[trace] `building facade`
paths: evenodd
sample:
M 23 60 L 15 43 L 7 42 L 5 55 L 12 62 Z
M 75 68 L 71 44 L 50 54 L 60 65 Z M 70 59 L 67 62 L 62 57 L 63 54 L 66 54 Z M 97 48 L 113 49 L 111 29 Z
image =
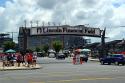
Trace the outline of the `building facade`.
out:
M 13 39 L 9 37 L 9 34 L 1 33 L 0 36 L 0 48 L 3 48 L 4 47 L 4 43 L 8 41 L 13 41 Z
M 53 41 L 60 40 L 63 44 L 64 49 L 69 49 L 67 48 L 73 47 L 73 48 L 75 47 L 79 47 L 84 45 L 84 39 L 81 37 L 76 36 L 72 36 L 64 35 L 65 36 L 60 35 L 56 35 L 54 36 L 31 36 L 27 37 L 27 48 L 33 48 L 45 45 L 49 45 L 51 49 L 52 47 L 53 49 L 52 45 Z

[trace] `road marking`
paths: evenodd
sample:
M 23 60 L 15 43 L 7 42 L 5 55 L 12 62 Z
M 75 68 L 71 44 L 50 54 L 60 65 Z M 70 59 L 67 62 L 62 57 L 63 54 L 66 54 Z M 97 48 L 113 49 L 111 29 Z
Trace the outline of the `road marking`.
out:
M 47 81 L 47 83 L 50 82 L 48 83 L 53 83 L 66 82 L 70 82 L 77 81 L 90 80 L 110 80 L 115 78 L 83 78 L 81 79 L 77 79 L 65 80 L 59 80 L 55 81 L 57 80 L 53 81 Z
M 79 80 L 106 80 L 115 79 L 113 78 L 86 78 L 82 79 Z
M 47 83 L 55 83 L 66 82 L 72 82 L 74 80 L 58 80 L 56 81 L 47 81 Z
M 32 83 L 46 83 L 44 82 L 29 82 Z
M 65 82 L 63 83 L 72 82 L 77 81 L 75 82 L 79 81 L 90 80 L 107 80 L 116 79 L 114 78 L 83 78 L 81 79 L 77 79 L 65 80 L 56 80 L 43 82 L 29 82 L 32 83 L 62 83 Z

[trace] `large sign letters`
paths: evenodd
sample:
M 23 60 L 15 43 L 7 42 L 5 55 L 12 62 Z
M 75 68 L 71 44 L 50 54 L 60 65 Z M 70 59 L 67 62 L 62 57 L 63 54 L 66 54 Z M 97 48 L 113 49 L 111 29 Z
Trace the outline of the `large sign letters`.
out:
M 49 26 L 47 27 L 43 26 L 45 27 L 41 27 L 35 28 L 35 27 L 30 29 L 30 35 L 64 35 L 62 34 L 67 35 L 79 35 L 83 36 L 81 35 L 86 36 L 99 36 L 100 38 L 101 34 L 101 30 L 98 28 L 97 28 L 83 27 L 85 26 L 81 27 L 75 26 L 69 26 L 65 27 L 61 26 Z

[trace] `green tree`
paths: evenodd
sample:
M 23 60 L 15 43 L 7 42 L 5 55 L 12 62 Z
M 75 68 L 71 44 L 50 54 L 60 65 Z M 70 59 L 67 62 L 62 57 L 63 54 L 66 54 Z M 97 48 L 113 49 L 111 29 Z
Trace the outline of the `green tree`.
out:
M 43 51 L 45 52 L 45 56 L 48 56 L 49 45 L 43 45 Z
M 35 50 L 36 52 L 40 52 L 41 49 L 38 47 L 36 47 Z
M 31 49 L 26 49 L 26 53 L 32 53 L 34 51 Z
M 5 41 L 3 47 L 4 45 L 4 51 L 8 50 L 9 49 L 15 49 L 16 45 L 15 42 L 10 41 L 6 41 L 6 43 Z
M 63 45 L 61 41 L 54 41 L 52 45 L 53 45 L 53 47 L 56 52 L 57 53 L 62 49 Z

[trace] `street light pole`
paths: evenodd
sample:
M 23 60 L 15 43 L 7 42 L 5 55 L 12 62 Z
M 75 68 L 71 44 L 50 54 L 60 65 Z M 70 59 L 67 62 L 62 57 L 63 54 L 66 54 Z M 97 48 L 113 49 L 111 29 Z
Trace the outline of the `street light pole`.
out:
M 17 32 L 8 32 L 6 33 L 11 33 L 12 38 L 12 42 L 14 39 L 13 37 L 14 33 L 19 33 Z
M 101 38 L 101 57 L 105 56 L 106 54 L 105 41 L 105 34 L 106 28 L 105 28 L 102 33 Z

